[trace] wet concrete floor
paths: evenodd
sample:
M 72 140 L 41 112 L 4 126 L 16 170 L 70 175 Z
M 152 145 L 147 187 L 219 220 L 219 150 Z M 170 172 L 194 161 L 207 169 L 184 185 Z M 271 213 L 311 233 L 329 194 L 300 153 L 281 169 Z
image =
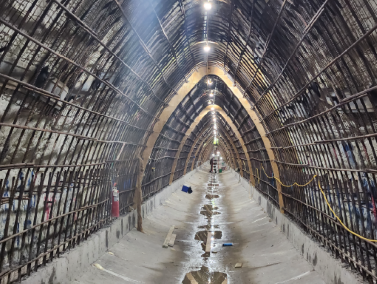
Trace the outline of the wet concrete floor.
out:
M 232 172 L 226 171 L 220 174 L 208 174 L 209 165 L 202 170 L 198 170 L 188 184 L 193 190 L 192 194 L 177 191 L 162 205 L 143 221 L 144 233 L 133 230 L 122 239 L 82 274 L 74 283 L 174 283 L 197 284 L 207 283 L 218 284 L 232 283 L 293 284 L 299 283 L 320 284 L 325 283 L 321 277 L 289 242 L 258 204 L 248 196 L 247 192 Z M 173 231 L 176 236 L 174 247 L 161 248 L 169 229 L 173 224 L 177 228 Z M 243 263 L 241 268 L 234 268 L 239 263 Z M 232 243 L 232 246 L 222 246 L 227 243 Z

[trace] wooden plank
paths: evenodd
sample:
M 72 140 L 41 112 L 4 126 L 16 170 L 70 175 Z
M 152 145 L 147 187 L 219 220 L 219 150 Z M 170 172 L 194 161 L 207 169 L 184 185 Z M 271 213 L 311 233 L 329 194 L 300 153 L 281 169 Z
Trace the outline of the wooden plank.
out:
M 191 272 L 187 274 L 186 273 L 187 278 L 190 282 L 192 284 L 198 284 L 198 283 L 192 275 Z
M 207 236 L 206 247 L 205 252 L 210 252 L 211 250 L 211 241 L 212 233 L 209 231 L 207 231 Z
M 171 236 L 174 230 L 175 226 L 173 224 L 169 230 L 166 238 L 164 242 L 162 247 L 164 248 L 168 248 L 168 245 L 171 238 Z
M 174 245 L 175 240 L 176 238 L 176 234 L 172 234 L 168 245 L 171 247 L 175 246 Z

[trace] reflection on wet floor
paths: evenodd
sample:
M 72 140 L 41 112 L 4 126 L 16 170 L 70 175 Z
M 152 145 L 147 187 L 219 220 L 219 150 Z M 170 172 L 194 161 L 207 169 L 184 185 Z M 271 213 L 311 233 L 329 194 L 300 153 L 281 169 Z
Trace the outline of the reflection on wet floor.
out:
M 196 233 L 195 238 L 196 240 L 200 240 L 201 241 L 206 242 L 207 238 L 207 231 L 200 231 Z M 212 231 L 214 232 L 209 232 L 211 233 L 213 238 L 216 239 L 221 239 L 222 235 L 222 231 Z
M 218 215 L 222 213 L 215 211 L 211 212 L 205 211 L 200 211 L 200 215 L 201 214 L 205 216 L 210 217 L 214 215 Z
M 207 225 L 198 226 L 199 229 L 204 229 L 206 230 L 198 231 L 195 235 L 195 240 L 201 241 L 201 246 L 204 253 L 200 256 L 204 258 L 206 263 L 211 256 L 211 253 L 218 253 L 210 250 L 214 247 L 214 240 L 222 238 L 222 231 L 218 230 L 215 231 L 215 229 L 219 229 L 219 225 L 216 225 L 215 215 L 220 215 L 219 208 L 215 206 L 215 199 L 220 198 L 219 194 L 213 194 L 218 192 L 219 186 L 219 182 L 216 175 L 212 174 L 208 182 L 207 187 L 207 193 L 205 196 L 206 199 L 209 199 L 211 204 L 204 204 L 201 208 L 200 214 L 201 214 L 207 217 Z M 223 284 L 227 283 L 227 275 L 226 273 L 210 271 L 208 267 L 202 265 L 201 270 L 197 271 L 192 271 L 187 273 L 182 283 L 191 284 L 195 283 L 200 284 L 205 284 L 209 283 L 216 284 Z
M 208 195 L 204 196 L 208 199 L 212 199 L 219 198 L 219 195 L 206 194 Z
M 200 214 L 207 216 L 205 217 L 210 217 L 214 215 L 218 215 L 221 214 L 221 213 L 217 211 L 213 211 L 218 209 L 219 208 L 211 205 L 205 204 L 201 209 Z
M 201 231 L 196 233 L 195 238 L 197 240 L 202 241 L 201 245 L 202 249 L 204 252 L 205 253 L 200 256 L 204 257 L 209 257 L 211 253 L 210 252 L 206 252 L 207 235 L 208 237 L 207 231 Z M 212 243 L 215 239 L 221 239 L 222 235 L 222 232 L 220 231 L 213 231 L 215 232 L 210 232 L 212 236 L 211 239 Z M 212 248 L 214 246 L 213 242 L 212 244 Z
M 211 192 L 217 192 L 217 187 L 208 187 L 207 190 Z
M 208 267 L 202 266 L 200 271 L 194 271 L 186 274 L 186 275 L 182 283 L 185 284 L 193 284 L 191 283 L 205 284 L 209 283 L 214 284 L 226 284 L 227 282 L 227 274 L 219 272 L 215 272 L 209 271 Z
M 209 224 L 210 225 L 206 225 L 198 226 L 199 229 L 203 229 L 210 230 L 212 228 L 218 229 L 219 227 L 219 225 L 216 225 L 212 226 Z
M 212 205 L 205 204 L 202 208 L 202 210 L 213 211 L 214 210 L 218 210 L 218 207 L 216 207 Z

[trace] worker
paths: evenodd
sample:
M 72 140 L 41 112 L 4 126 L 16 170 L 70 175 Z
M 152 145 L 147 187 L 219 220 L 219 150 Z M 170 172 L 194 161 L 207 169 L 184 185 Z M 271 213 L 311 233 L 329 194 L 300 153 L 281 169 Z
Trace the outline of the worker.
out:
M 211 168 L 210 173 L 212 173 L 213 169 L 214 158 L 212 157 L 210 161 Z

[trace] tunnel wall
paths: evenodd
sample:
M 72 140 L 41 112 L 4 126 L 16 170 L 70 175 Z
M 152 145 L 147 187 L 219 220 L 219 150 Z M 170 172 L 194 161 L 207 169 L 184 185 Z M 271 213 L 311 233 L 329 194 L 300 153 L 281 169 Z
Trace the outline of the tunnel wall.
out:
M 311 237 L 293 220 L 289 216 L 282 214 L 271 198 L 252 185 L 248 181 L 232 170 L 234 175 L 239 178 L 240 182 L 248 193 L 253 201 L 259 204 L 268 215 L 271 222 L 275 223 L 280 230 L 281 234 L 289 240 L 302 257 L 312 265 L 313 269 L 319 272 L 323 277 L 324 283 L 345 284 L 359 284 L 364 283 L 363 279 L 358 275 L 349 269 L 338 259 L 333 256 L 324 246 L 320 246 L 318 242 Z
M 118 242 L 123 237 L 131 230 L 135 228 L 137 224 L 137 212 L 134 210 L 123 215 L 108 226 L 92 234 L 86 241 L 81 243 L 60 256 L 31 276 L 22 280 L 22 283 L 28 284 L 43 283 L 51 283 L 70 284 L 74 282 L 75 278 L 83 274 L 93 262 L 100 258 L 101 255 L 109 251 L 114 244 Z M 171 194 L 178 190 L 181 190 L 183 184 L 188 181 L 197 170 L 194 170 L 181 177 L 158 193 L 154 195 L 142 204 L 142 217 L 144 218 L 150 214 L 155 209 L 162 205 L 165 200 L 169 198 Z

